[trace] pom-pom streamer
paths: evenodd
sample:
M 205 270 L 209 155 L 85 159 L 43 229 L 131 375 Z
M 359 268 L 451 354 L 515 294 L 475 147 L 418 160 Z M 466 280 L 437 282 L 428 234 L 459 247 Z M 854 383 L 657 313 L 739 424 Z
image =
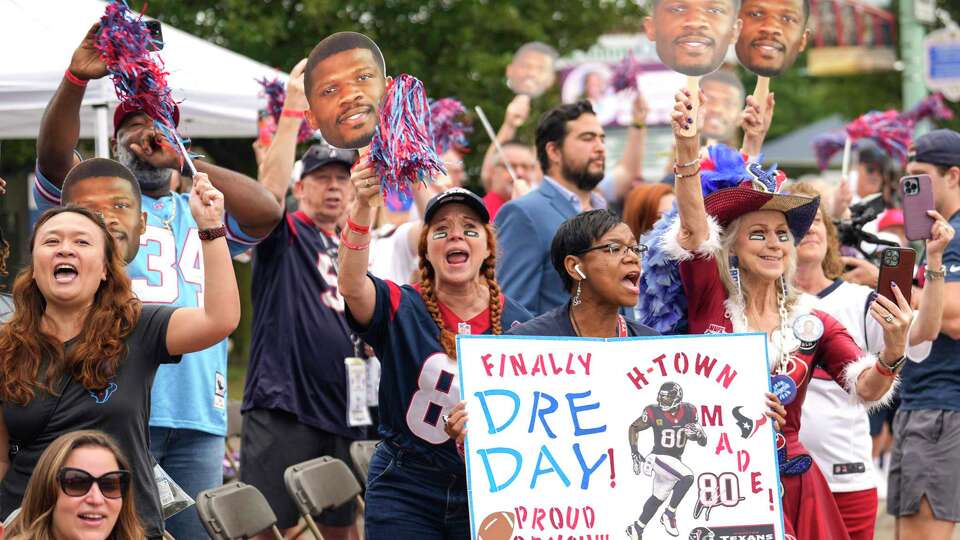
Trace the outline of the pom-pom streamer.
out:
M 153 120 L 156 128 L 163 136 L 165 142 L 179 154 L 182 159 L 190 160 L 189 155 L 182 151 L 185 142 L 177 135 L 174 111 L 176 106 L 166 81 L 167 72 L 159 55 L 151 55 L 149 48 L 152 38 L 143 21 L 143 14 L 133 14 L 125 0 L 114 0 L 107 4 L 95 44 L 111 76 L 118 99 L 142 111 Z
M 472 132 L 472 127 L 466 119 L 467 111 L 461 102 L 453 98 L 448 97 L 430 102 L 430 111 L 433 133 L 434 144 L 437 154 L 441 155 L 452 148 L 464 149 L 468 147 L 467 135 Z
M 267 100 L 266 112 L 272 118 L 273 122 L 268 124 L 266 128 L 270 137 L 276 132 L 285 101 L 286 95 L 284 84 L 278 77 L 270 81 L 265 77 L 256 81 L 263 87 L 260 95 L 266 96 Z M 310 126 L 308 122 L 304 119 L 300 126 L 298 134 L 298 143 L 302 143 L 312 139 L 314 136 L 314 131 Z
M 428 182 L 435 173 L 447 174 L 434 146 L 430 111 L 422 82 L 408 74 L 401 74 L 388 84 L 379 113 L 379 124 L 371 142 L 370 159 L 381 179 L 381 188 L 388 193 L 396 192 L 405 197 L 412 197 L 411 184 Z
M 620 92 L 627 89 L 638 90 L 637 79 L 642 72 L 642 68 L 640 64 L 636 59 L 631 51 L 614 67 L 611 82 L 611 86 L 615 92 Z

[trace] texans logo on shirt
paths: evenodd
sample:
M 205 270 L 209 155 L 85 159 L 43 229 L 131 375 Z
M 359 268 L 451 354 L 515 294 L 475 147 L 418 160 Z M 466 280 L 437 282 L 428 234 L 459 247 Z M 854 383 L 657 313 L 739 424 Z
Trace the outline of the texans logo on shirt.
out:
M 94 398 L 97 404 L 104 404 L 109 400 L 111 396 L 118 388 L 116 383 L 111 382 L 107 387 L 101 390 L 95 392 L 91 390 L 89 391 L 90 395 Z

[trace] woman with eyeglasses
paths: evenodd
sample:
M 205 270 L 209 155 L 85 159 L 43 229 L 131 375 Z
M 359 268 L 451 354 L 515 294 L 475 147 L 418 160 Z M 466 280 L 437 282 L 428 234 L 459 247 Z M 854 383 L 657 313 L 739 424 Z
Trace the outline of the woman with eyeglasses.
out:
M 594 210 L 579 214 L 561 224 L 554 237 L 551 246 L 551 262 L 572 297 L 567 304 L 509 330 L 509 335 L 570 336 L 604 338 L 658 335 L 656 331 L 620 316 L 620 309 L 632 309 L 638 299 L 641 258 L 647 247 L 638 243 L 630 227 L 610 210 Z
M 161 504 L 153 474 L 153 462 L 149 452 L 150 391 L 160 365 L 179 362 L 183 354 L 208 348 L 228 336 L 238 324 L 240 313 L 239 295 L 223 225 L 223 197 L 203 174 L 196 175 L 189 205 L 201 231 L 192 238 L 205 271 L 202 308 L 179 308 L 141 303 L 133 292 L 118 245 L 102 219 L 84 208 L 64 207 L 49 210 L 39 217 L 30 242 L 31 262 L 18 275 L 12 288 L 17 311 L 9 322 L 0 328 L 0 519 L 5 519 L 21 502 L 29 480 L 43 451 L 59 436 L 75 430 L 96 429 L 111 435 L 131 460 L 130 477 L 139 513 L 148 538 L 161 538 L 164 530 Z
M 69 433 L 56 439 L 41 455 L 27 488 L 20 514 L 15 518 L 5 537 L 9 540 L 140 540 L 145 536 L 136 512 L 130 480 L 130 465 L 114 440 L 102 432 L 86 430 Z

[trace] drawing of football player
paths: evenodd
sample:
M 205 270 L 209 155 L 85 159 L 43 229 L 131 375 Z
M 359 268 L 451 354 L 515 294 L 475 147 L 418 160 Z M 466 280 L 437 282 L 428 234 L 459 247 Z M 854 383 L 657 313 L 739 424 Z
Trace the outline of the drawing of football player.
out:
M 683 402 L 683 391 L 679 384 L 667 381 L 660 388 L 656 404 L 647 406 L 640 417 L 630 425 L 628 437 L 633 459 L 634 473 L 653 476 L 653 492 L 644 505 L 641 516 L 625 530 L 630 538 L 642 539 L 644 529 L 669 495 L 670 500 L 660 519 L 662 525 L 670 536 L 679 536 L 676 520 L 676 509 L 694 482 L 693 471 L 680 460 L 688 440 L 694 440 L 704 447 L 707 443 L 707 437 L 699 422 L 696 409 L 692 404 Z M 650 453 L 644 457 L 639 453 L 637 445 L 639 432 L 653 428 L 653 446 Z

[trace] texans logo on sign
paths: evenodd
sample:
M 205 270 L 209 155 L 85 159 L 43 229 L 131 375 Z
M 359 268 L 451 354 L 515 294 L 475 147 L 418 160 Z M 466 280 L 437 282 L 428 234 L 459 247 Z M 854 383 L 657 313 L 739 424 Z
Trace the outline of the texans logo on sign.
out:
M 101 404 L 105 403 L 109 400 L 111 396 L 118 388 L 116 383 L 111 382 L 107 387 L 103 389 L 96 392 L 92 391 L 89 391 L 90 395 L 94 398 L 97 404 Z
M 740 429 L 742 438 L 747 439 L 751 438 L 767 421 L 767 417 L 763 416 L 755 420 L 746 416 L 741 413 L 743 406 L 738 406 L 733 409 L 733 415 L 737 421 L 737 425 Z

